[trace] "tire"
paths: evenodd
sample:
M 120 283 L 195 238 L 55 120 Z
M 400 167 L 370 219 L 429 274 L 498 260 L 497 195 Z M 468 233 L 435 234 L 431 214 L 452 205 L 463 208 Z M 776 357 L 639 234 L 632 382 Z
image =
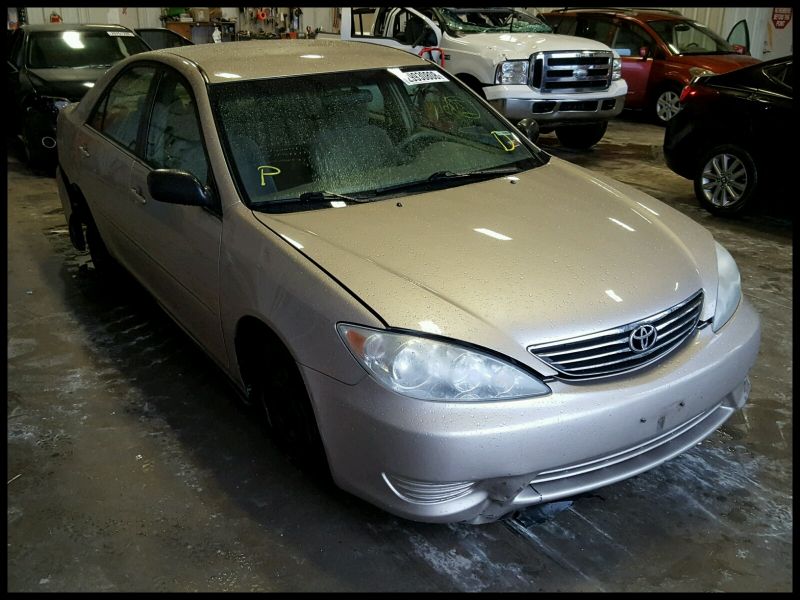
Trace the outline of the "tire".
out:
M 607 127 L 607 122 L 580 125 L 574 125 L 559 127 L 555 129 L 556 135 L 560 143 L 567 148 L 584 150 L 590 148 L 599 142 L 605 134 Z
M 653 116 L 656 122 L 661 125 L 665 126 L 681 109 L 679 101 L 682 88 L 673 84 L 663 88 L 659 91 L 652 106 Z
M 731 217 L 743 214 L 751 207 L 751 200 L 755 193 L 759 183 L 759 173 L 755 162 L 750 154 L 742 148 L 733 144 L 723 144 L 715 147 L 704 153 L 698 164 L 694 179 L 694 190 L 700 205 L 714 215 Z
M 19 137 L 23 160 L 30 169 L 36 171 L 40 170 L 44 166 L 45 160 L 44 153 L 37 142 L 35 134 L 29 126 L 25 124 Z
M 247 404 L 264 412 L 270 433 L 276 445 L 301 467 L 322 475 L 329 474 L 326 457 L 311 403 L 301 375 L 295 362 L 288 352 L 276 349 L 272 346 L 268 346 L 255 353 L 261 360 L 258 366 L 250 369 L 252 380 L 249 386 Z
M 106 276 L 116 277 L 120 271 L 120 265 L 110 254 L 91 215 L 86 208 L 86 241 L 93 264 L 97 273 Z

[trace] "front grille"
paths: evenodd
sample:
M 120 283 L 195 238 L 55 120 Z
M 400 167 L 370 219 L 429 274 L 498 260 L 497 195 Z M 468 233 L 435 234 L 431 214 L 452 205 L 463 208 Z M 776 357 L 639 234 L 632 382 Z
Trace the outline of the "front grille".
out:
M 585 336 L 530 346 L 528 351 L 554 368 L 565 378 L 574 379 L 592 378 L 622 373 L 645 366 L 666 355 L 692 334 L 697 326 L 703 303 L 703 292 L 699 291 L 688 299 L 668 309 L 650 317 L 612 329 Z M 642 325 L 653 325 L 657 333 L 655 343 L 646 350 L 637 352 L 631 348 L 631 333 Z
M 611 82 L 613 55 L 608 51 L 574 51 L 572 52 L 541 52 L 530 56 L 531 63 L 529 85 L 543 92 L 554 91 L 566 91 L 585 92 L 608 90 Z

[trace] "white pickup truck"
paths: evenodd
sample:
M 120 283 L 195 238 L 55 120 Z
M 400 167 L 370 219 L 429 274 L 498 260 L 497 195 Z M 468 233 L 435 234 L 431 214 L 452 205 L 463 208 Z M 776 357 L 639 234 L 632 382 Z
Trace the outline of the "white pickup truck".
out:
M 526 12 L 510 8 L 427 8 L 382 7 L 378 8 L 341 8 L 341 39 L 377 44 L 402 49 L 434 60 L 490 102 L 497 110 L 516 123 L 535 141 L 539 133 L 554 131 L 562 145 L 572 148 L 590 148 L 604 136 L 608 120 L 622 112 L 627 86 L 621 75 L 621 62 L 618 54 L 604 44 L 584 38 L 554 34 L 544 21 Z

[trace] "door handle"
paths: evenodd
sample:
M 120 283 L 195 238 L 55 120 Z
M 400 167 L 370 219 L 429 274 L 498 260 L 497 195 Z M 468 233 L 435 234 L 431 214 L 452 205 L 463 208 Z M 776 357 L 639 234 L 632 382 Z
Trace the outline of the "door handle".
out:
M 143 194 L 140 188 L 136 186 L 132 186 L 131 188 L 130 186 L 130 191 L 134 193 L 134 194 L 137 198 L 140 204 L 144 204 L 148 203 L 146 198 Z
M 90 152 L 88 150 L 86 145 L 79 145 L 79 149 L 83 156 L 87 158 L 91 156 Z

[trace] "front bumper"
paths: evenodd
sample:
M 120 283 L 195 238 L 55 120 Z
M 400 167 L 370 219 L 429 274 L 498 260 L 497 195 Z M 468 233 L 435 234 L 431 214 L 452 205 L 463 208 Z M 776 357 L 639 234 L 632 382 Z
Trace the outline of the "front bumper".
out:
M 542 93 L 523 85 L 497 85 L 484 87 L 484 92 L 491 105 L 507 118 L 513 121 L 530 118 L 548 126 L 555 126 L 580 122 L 591 123 L 611 120 L 622 112 L 628 85 L 622 80 L 612 81 L 608 90 L 602 92 L 566 94 L 552 93 Z
M 385 390 L 367 375 L 356 385 L 346 385 L 316 371 L 303 368 L 334 479 L 340 487 L 404 518 L 433 522 L 490 522 L 513 510 L 591 490 L 641 473 L 688 449 L 706 438 L 746 401 L 749 387 L 746 377 L 757 356 L 760 334 L 759 317 L 748 301 L 743 300 L 734 316 L 716 335 L 709 326 L 699 330 L 683 346 L 655 365 L 628 375 L 578 383 L 551 381 L 552 395 L 525 400 L 479 403 L 442 403 L 413 400 Z

